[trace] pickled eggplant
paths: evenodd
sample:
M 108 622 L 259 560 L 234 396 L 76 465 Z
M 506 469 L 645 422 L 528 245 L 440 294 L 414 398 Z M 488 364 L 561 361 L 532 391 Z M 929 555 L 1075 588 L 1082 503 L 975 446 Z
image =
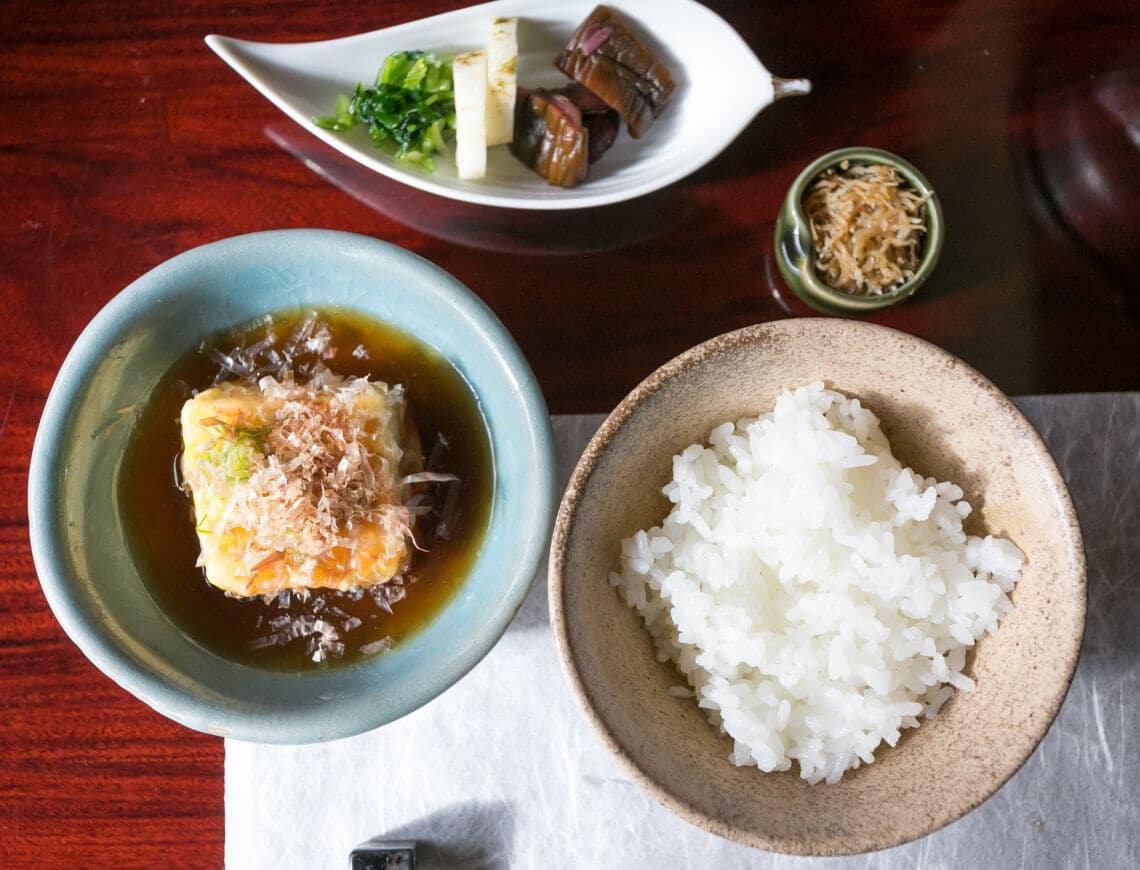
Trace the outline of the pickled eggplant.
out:
M 664 109 L 676 86 L 668 70 L 636 37 L 622 18 L 607 6 L 599 5 L 581 24 L 555 63 L 559 69 L 592 92 L 624 118 L 633 137 L 640 138 Z
M 539 89 L 531 91 L 520 88 L 516 105 L 514 138 L 510 145 L 511 151 L 518 159 L 552 184 L 572 188 L 586 177 L 588 168 L 588 135 L 581 113 L 572 101 L 563 94 Z
M 571 82 L 567 87 L 555 90 L 542 89 L 528 90 L 520 88 L 516 105 L 514 138 L 510 146 L 512 153 L 522 162 L 553 184 L 571 188 L 585 178 L 590 164 L 596 161 L 613 143 L 617 136 L 619 121 L 618 114 L 585 87 Z
M 575 81 L 558 90 L 569 98 L 579 110 L 588 135 L 588 163 L 593 164 L 613 145 L 619 130 L 619 115 L 595 94 L 584 86 Z

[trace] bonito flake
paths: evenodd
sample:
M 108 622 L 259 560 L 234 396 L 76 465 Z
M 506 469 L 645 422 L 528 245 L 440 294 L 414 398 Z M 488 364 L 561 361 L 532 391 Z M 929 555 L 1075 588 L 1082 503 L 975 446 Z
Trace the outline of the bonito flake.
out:
M 284 589 L 321 588 L 344 590 L 389 582 L 406 568 L 410 555 L 412 519 L 404 502 L 407 474 L 422 469 L 417 438 L 407 420 L 403 388 L 356 377 L 343 378 L 324 371 L 304 386 L 266 376 L 254 384 L 228 382 L 204 391 L 185 403 L 181 413 L 183 443 L 182 475 L 192 497 L 201 553 L 199 561 L 210 583 L 232 595 L 244 597 L 274 594 Z

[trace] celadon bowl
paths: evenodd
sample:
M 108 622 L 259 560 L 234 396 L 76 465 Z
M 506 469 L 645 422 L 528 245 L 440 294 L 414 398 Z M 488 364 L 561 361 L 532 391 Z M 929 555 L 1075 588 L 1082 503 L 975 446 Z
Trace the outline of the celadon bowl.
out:
M 65 360 L 47 401 L 33 447 L 28 494 L 31 545 L 43 591 L 62 628 L 101 671 L 159 712 L 196 730 L 249 741 L 279 743 L 317 742 L 361 733 L 404 715 L 448 689 L 490 650 L 520 607 L 546 548 L 555 502 L 552 439 L 547 408 L 529 366 L 505 328 L 478 298 L 440 268 L 403 249 L 371 238 L 321 230 L 287 230 L 239 236 L 190 250 L 156 267 L 122 291 L 88 325 Z M 245 666 L 218 656 L 186 636 L 152 599 L 130 555 L 120 517 L 116 481 L 131 426 L 118 412 L 144 402 L 171 364 L 203 339 L 266 313 L 310 306 L 343 307 L 388 323 L 439 350 L 472 386 L 487 425 L 494 461 L 494 500 L 486 535 L 467 578 L 443 609 L 417 633 L 363 663 L 292 673 Z
M 984 801 L 1019 769 L 1046 733 L 1068 691 L 1083 636 L 1086 608 L 1085 564 L 1080 530 L 1065 483 L 1039 435 L 1014 405 L 982 375 L 948 353 L 913 336 L 859 321 L 809 317 L 764 324 L 719 336 L 690 350 L 656 370 L 620 403 L 588 445 L 570 480 L 556 520 L 549 562 L 549 595 L 552 626 L 568 683 L 591 724 L 631 778 L 670 810 L 717 835 L 770 851 L 810 855 L 839 855 L 873 851 L 912 840 L 948 824 Z M 684 681 L 671 662 L 661 663 L 640 617 L 608 582 L 609 572 L 619 569 L 622 539 L 661 522 L 672 506 L 660 491 L 672 476 L 672 458 L 723 422 L 770 411 L 780 391 L 819 381 L 861 401 L 880 418 L 895 455 L 917 472 L 960 484 L 974 509 L 965 531 L 1007 536 L 1026 553 L 1022 577 L 1011 595 L 1014 608 L 975 648 L 965 670 L 978 682 L 975 691 L 957 693 L 934 718 L 906 731 L 896 747 L 879 746 L 873 763 L 848 772 L 835 785 L 810 785 L 798 777 L 798 766 L 780 774 L 733 766 L 733 740 L 718 732 L 692 698 L 671 697 L 668 689 Z

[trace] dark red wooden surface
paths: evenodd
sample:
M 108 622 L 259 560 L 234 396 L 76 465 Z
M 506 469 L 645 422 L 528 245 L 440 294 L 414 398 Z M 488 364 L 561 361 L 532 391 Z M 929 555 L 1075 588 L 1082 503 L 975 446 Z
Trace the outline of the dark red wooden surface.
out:
M 713 3 L 776 74 L 811 77 L 816 93 L 769 108 L 710 165 L 667 191 L 626 206 L 563 216 L 494 213 L 438 200 L 362 173 L 291 124 L 204 47 L 209 31 L 269 41 L 326 38 L 376 28 L 450 8 L 449 2 L 350 3 L 91 0 L 85 3 L 9 2 L 0 7 L 0 654 L 0 866 L 217 866 L 223 857 L 222 742 L 168 723 L 99 674 L 63 635 L 41 596 L 29 552 L 25 508 L 26 469 L 38 416 L 58 365 L 83 326 L 110 297 L 144 271 L 186 248 L 239 233 L 279 227 L 325 227 L 370 234 L 412 249 L 453 273 L 494 308 L 527 353 L 554 412 L 605 411 L 657 365 L 697 342 L 736 327 L 800 311 L 771 286 L 772 221 L 790 181 L 809 160 L 834 147 L 864 143 L 899 152 L 920 167 L 942 196 L 949 231 L 941 265 L 919 298 L 874 319 L 934 341 L 969 361 L 1009 393 L 1140 389 L 1140 268 L 1140 8 L 1131 0 L 1095 3 L 1049 2 Z M 298 157 L 315 161 L 342 190 L 312 172 Z

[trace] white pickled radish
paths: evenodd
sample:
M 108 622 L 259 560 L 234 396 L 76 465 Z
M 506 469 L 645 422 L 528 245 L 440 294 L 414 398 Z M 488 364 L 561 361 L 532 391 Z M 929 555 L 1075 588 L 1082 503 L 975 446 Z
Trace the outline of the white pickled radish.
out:
M 487 50 L 487 86 L 486 125 L 488 146 L 509 143 L 513 140 L 514 117 L 517 89 L 516 69 L 518 48 L 517 37 L 517 18 L 494 18 L 491 27 L 491 34 Z
M 487 60 L 485 51 L 474 51 L 457 56 L 453 63 L 453 73 L 456 116 L 456 164 L 459 179 L 477 179 L 485 176 L 487 139 L 486 120 L 487 86 Z

